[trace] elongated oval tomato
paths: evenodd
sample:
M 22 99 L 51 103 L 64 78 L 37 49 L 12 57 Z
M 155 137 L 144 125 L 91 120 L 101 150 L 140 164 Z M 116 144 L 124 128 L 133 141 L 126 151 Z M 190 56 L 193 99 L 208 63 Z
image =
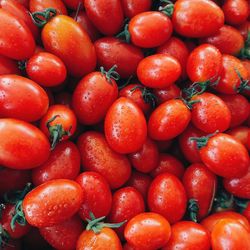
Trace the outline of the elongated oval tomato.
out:
M 122 5 L 125 16 L 131 19 L 131 18 L 140 13 L 144 12 L 149 11 L 152 3 L 152 0 L 122 0 Z
M 6 117 L 10 118 L 14 118 L 30 122 L 39 120 L 46 112 L 48 108 L 49 102 L 48 96 L 44 90 L 37 84 L 31 80 L 27 78 L 21 76 L 13 75 L 2 75 L 0 78 L 0 117 L 2 118 Z
M 35 41 L 32 34 L 30 30 L 23 20 L 17 17 L 3 9 L 0 9 L 0 27 L 1 31 L 0 36 L 0 54 L 10 58 L 18 60 L 22 60 L 27 59 L 31 57 L 35 51 Z M 14 38 L 12 37 L 15 33 Z
M 44 27 L 42 31 L 42 41 L 45 48 L 48 51 L 62 59 L 66 66 L 68 70 L 69 74 L 75 77 L 81 77 L 93 71 L 96 65 L 96 56 L 94 46 L 91 41 L 87 33 L 81 28 L 79 24 L 70 17 L 63 15 L 58 15 L 51 19 Z
M 12 74 L 21 75 L 21 71 L 19 70 L 17 62 L 7 57 L 0 55 L 0 75 Z
M 28 193 L 25 197 L 22 205 L 26 220 L 27 220 L 30 225 L 38 227 L 43 227 L 52 226 L 67 220 L 75 214 L 79 209 L 83 201 L 83 192 L 79 184 L 74 181 L 65 179 L 58 179 L 49 181 L 37 187 Z
M 117 0 L 98 0 L 100 1 L 92 0 L 84 0 L 84 5 L 88 16 L 93 23 L 98 29 L 100 32 L 108 36 L 112 36 L 119 32 L 122 27 L 124 18 L 123 13 L 121 1 Z M 112 13 L 112 17 L 111 19 L 110 13 Z
M 172 18 L 173 25 L 176 32 L 184 36 L 191 37 L 205 37 L 211 35 L 217 31 L 224 23 L 224 15 L 221 9 L 213 2 L 209 0 L 178 0 L 175 4 L 174 8 L 174 12 Z
M 250 130 L 249 126 L 238 126 L 226 132 L 230 135 L 234 137 L 234 138 L 238 140 L 250 151 Z
M 0 119 L 0 165 L 10 168 L 19 169 L 29 169 L 37 167 L 42 164 L 48 159 L 50 152 L 50 147 L 49 142 L 45 135 L 36 127 L 26 122 L 20 120 L 12 119 Z
M 125 154 L 126 153 L 132 153 L 140 149 L 143 145 L 146 140 L 147 132 L 147 127 L 145 118 L 143 113 L 140 109 L 134 102 L 129 99 L 124 97 L 121 97 L 115 101 L 110 108 L 107 113 L 104 124 L 105 128 L 105 136 L 109 145 L 114 151 Z

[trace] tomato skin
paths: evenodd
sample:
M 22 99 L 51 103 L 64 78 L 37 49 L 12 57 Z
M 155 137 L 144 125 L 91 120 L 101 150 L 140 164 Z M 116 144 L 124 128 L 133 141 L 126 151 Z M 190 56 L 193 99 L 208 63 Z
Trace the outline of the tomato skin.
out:
M 207 44 L 202 44 L 194 49 L 189 56 L 187 62 L 187 73 L 189 77 L 190 80 L 194 82 L 203 82 L 212 79 L 214 82 L 218 77 L 222 67 L 222 56 L 219 50 L 215 47 L 211 45 Z
M 105 178 L 101 175 L 96 172 L 86 172 L 82 173 L 77 177 L 76 182 L 82 187 L 84 195 L 84 200 L 80 208 L 79 213 L 80 216 L 83 220 L 90 219 L 90 212 L 92 212 L 96 218 L 99 218 L 103 216 L 107 216 L 109 213 L 111 209 L 112 201 L 112 196 L 109 185 Z
M 210 36 L 201 40 L 203 43 L 207 43 L 211 44 L 219 49 L 221 53 L 226 54 L 234 55 L 238 55 L 240 51 L 244 46 L 244 41 L 243 37 L 237 29 L 233 27 L 227 25 L 223 25 L 216 33 L 214 33 Z
M 7 57 L 0 55 L 0 75 L 5 75 L 12 74 L 21 75 L 21 71 L 20 71 L 16 62 L 16 61 L 13 60 Z
M 148 124 L 148 131 L 149 135 L 152 139 L 159 140 L 168 140 L 174 138 L 183 132 L 188 125 L 191 119 L 191 113 L 184 103 L 180 100 L 174 99 L 165 102 L 157 107 L 152 113 L 149 119 Z
M 44 46 L 47 51 L 59 57 L 65 64 L 67 68 L 69 74 L 75 77 L 81 77 L 91 72 L 95 69 L 96 63 L 96 56 L 94 46 L 91 41 L 86 31 L 81 28 L 79 24 L 70 17 L 63 15 L 58 15 L 51 19 L 44 27 L 42 31 L 42 41 Z M 74 37 L 74 42 L 72 42 L 72 37 Z M 67 30 L 67 32 L 64 31 Z
M 209 235 L 207 230 L 202 226 L 198 224 L 191 221 L 180 221 L 182 222 L 178 222 L 171 227 L 171 235 L 170 239 L 167 244 L 162 250 L 173 250 L 177 249 L 182 250 L 209 250 L 211 246 L 210 239 L 210 235 Z
M 32 171 L 32 180 L 33 184 L 37 186 L 48 181 L 56 179 L 70 179 L 74 180 L 80 172 L 80 155 L 78 150 L 74 143 L 69 141 L 65 141 L 58 144 L 55 148 L 51 153 L 49 159 L 43 164 L 37 168 Z
M 78 84 L 73 94 L 72 99 L 72 105 L 75 113 L 80 122 L 87 125 L 96 124 L 104 119 L 108 109 L 109 109 L 113 102 L 117 99 L 118 95 L 118 88 L 116 83 L 113 79 L 109 82 L 105 75 L 100 72 L 92 72 L 84 77 Z
M 75 10 L 77 9 L 80 3 L 84 3 L 86 1 L 84 0 L 62 0 L 67 7 L 67 8 Z
M 174 30 L 181 35 L 188 37 L 192 37 L 196 38 L 209 36 L 217 31 L 224 23 L 224 15 L 221 9 L 216 4 L 211 1 L 207 0 L 196 0 L 192 1 L 186 0 L 178 0 L 175 4 L 172 19 Z
M 145 210 L 145 206 L 143 198 L 139 191 L 132 187 L 125 187 L 118 190 L 113 194 L 112 207 L 109 216 L 109 221 L 113 223 L 118 223 L 124 221 L 128 221 L 138 214 L 143 213 Z M 115 230 L 120 238 L 121 239 L 123 239 L 124 230 L 127 223 L 125 223 L 119 228 Z
M 66 179 L 59 179 L 55 180 L 52 180 L 40 185 L 28 193 L 25 197 L 22 205 L 26 220 L 31 225 L 37 227 L 45 227 L 52 226 L 65 221 L 74 215 L 79 209 L 83 201 L 83 193 L 82 189 L 79 184 L 74 181 Z
M 42 236 L 50 245 L 59 250 L 75 250 L 77 241 L 84 228 L 81 220 L 78 216 L 74 216 L 61 223 L 48 227 L 44 227 L 39 229 L 40 233 Z
M 130 20 L 128 28 L 131 38 L 132 43 L 137 46 L 143 48 L 150 48 L 157 47 L 165 43 L 171 36 L 173 29 L 171 20 L 164 14 L 160 12 L 156 11 L 146 11 L 148 12 L 143 12 L 135 16 Z M 152 38 L 152 33 L 154 35 Z
M 84 170 L 97 172 L 103 176 L 108 182 L 111 188 L 113 189 L 121 187 L 129 178 L 131 173 L 131 167 L 129 161 L 125 155 L 118 154 L 110 148 L 102 133 L 94 132 L 95 131 L 90 131 L 81 135 L 78 139 L 77 145 L 81 155 L 82 163 Z
M 243 37 L 245 42 L 247 39 L 248 32 L 250 29 L 250 22 L 248 21 L 245 22 L 239 26 L 237 28 Z
M 163 173 L 155 177 L 150 186 L 148 193 L 148 204 L 150 211 L 158 213 L 165 217 L 171 224 L 175 223 L 180 220 L 181 220 L 184 215 L 186 209 L 187 199 L 186 192 L 180 180 L 175 176 L 169 173 Z M 178 197 L 178 199 L 175 198 Z M 178 208 L 178 210 L 175 209 Z
M 50 147 L 48 139 L 46 137 L 39 129 L 32 125 L 23 121 L 14 119 L 0 119 L 0 165 L 10 168 L 23 170 L 37 167 L 42 164 L 48 159 L 50 152 Z M 29 154 L 26 153 L 29 152 Z
M 218 130 L 218 131 L 223 132 L 229 128 L 231 120 L 231 114 L 230 110 L 224 101 L 216 95 L 206 92 L 202 93 L 204 94 L 194 96 L 191 100 L 194 101 L 198 101 L 197 103 L 193 104 L 191 113 L 192 117 L 192 122 L 194 126 L 203 131 L 207 133 L 212 133 Z
M 146 213 L 142 213 L 137 215 L 130 220 L 127 224 L 125 228 L 124 235 L 126 239 L 131 246 L 135 246 L 141 249 L 149 250 L 150 249 L 158 249 L 164 246 L 168 241 L 170 237 L 171 231 L 170 225 L 168 221 L 164 217 L 159 214 L 155 213 L 148 212 Z
M 228 134 L 232 136 L 236 139 L 239 140 L 250 152 L 250 128 L 246 126 L 239 126 L 237 127 L 236 127 L 226 132 L 228 133 Z
M 60 14 L 67 15 L 67 10 L 64 4 L 61 0 L 29 0 L 29 8 L 30 12 L 44 11 L 44 10 L 48 8 L 52 8 L 56 9 L 57 13 Z
M 211 237 L 212 249 L 217 250 L 223 250 L 227 249 L 228 250 L 239 249 L 246 250 L 250 249 L 250 242 L 249 231 L 246 230 L 243 225 L 231 219 L 223 219 L 216 224 L 211 234 Z
M 170 86 L 172 84 L 180 77 L 181 73 L 181 66 L 179 62 L 173 57 L 168 55 L 160 54 L 156 54 L 149 56 L 140 61 L 140 62 L 137 69 L 137 74 L 138 78 L 142 84 L 148 87 L 153 88 L 166 88 Z
M 135 103 L 129 99 L 124 97 L 120 97 L 112 104 L 107 113 L 105 119 L 104 123 L 105 135 L 107 141 L 110 147 L 116 152 L 125 154 L 130 153 L 136 152 L 142 147 L 146 140 L 147 132 L 147 126 L 145 118 L 143 113 L 139 107 Z M 126 128 L 126 130 L 123 129 Z
M 152 4 L 152 0 L 122 0 L 122 5 L 125 16 L 129 18 L 130 19 L 136 15 L 140 13 L 145 12 L 150 10 Z
M 105 37 L 97 40 L 94 44 L 97 56 L 97 61 L 99 66 L 103 66 L 106 70 L 110 69 L 114 65 L 118 65 L 116 70 L 122 78 L 128 78 L 132 75 L 136 75 L 136 70 L 139 63 L 144 57 L 141 49 L 131 44 L 126 43 L 121 40 L 117 38 L 111 37 Z
M 1 32 L 0 37 L 1 41 L 0 48 L 0 54 L 9 58 L 17 60 L 22 60 L 30 58 L 33 54 L 35 50 L 35 41 L 31 32 L 28 27 L 22 19 L 18 18 L 12 14 L 3 9 L 0 9 L 0 14 Z M 14 40 L 11 34 L 15 34 L 15 38 Z
M 244 176 L 247 172 L 249 164 L 249 156 L 247 150 L 239 141 L 236 140 L 231 136 L 223 133 L 219 133 L 209 139 L 207 145 L 200 149 L 200 154 L 202 161 L 211 171 L 220 176 L 227 178 L 235 178 Z
M 121 1 L 117 0 L 100 1 L 90 0 L 84 0 L 84 4 L 86 11 L 87 14 L 89 18 L 100 32 L 105 35 L 108 36 L 112 36 L 116 34 L 121 30 L 123 23 L 124 18 Z M 112 13 L 112 18 L 110 18 L 110 13 Z
M 0 78 L 0 90 L 1 94 L 0 99 L 0 117 L 6 117 L 20 119 L 29 122 L 36 121 L 40 119 L 46 112 L 48 108 L 49 102 L 48 96 L 44 90 L 37 84 L 31 80 L 17 75 L 2 75 Z

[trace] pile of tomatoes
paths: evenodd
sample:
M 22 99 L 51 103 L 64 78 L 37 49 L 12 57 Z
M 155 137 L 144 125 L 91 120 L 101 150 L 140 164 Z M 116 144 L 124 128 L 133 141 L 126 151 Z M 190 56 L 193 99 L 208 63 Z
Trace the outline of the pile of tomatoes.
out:
M 11 250 L 166 250 L 250 250 L 250 104 L 250 6 L 247 0 L 36 0 L 0 0 L 0 249 Z

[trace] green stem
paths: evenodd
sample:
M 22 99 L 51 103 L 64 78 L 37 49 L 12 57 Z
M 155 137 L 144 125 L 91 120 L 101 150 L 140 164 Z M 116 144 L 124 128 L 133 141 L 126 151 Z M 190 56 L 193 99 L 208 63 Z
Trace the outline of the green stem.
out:
M 128 30 L 128 24 L 126 24 L 123 31 L 117 35 L 115 36 L 118 38 L 120 38 L 124 40 L 125 42 L 130 43 L 131 36 L 130 35 L 130 34 Z
M 4 249 L 6 246 L 10 246 L 8 243 L 8 242 L 10 238 L 10 237 L 7 231 L 5 230 L 4 229 L 2 225 L 0 223 L 0 249 Z
M 219 132 L 218 130 L 213 133 L 206 136 L 198 137 L 190 137 L 189 140 L 192 141 L 196 141 L 198 149 L 200 149 L 205 146 L 207 145 L 209 139 L 218 133 Z
M 100 70 L 101 72 L 106 78 L 109 83 L 112 83 L 111 79 L 115 79 L 113 80 L 118 81 L 120 79 L 120 75 L 118 73 L 117 71 L 116 73 L 117 65 L 113 65 L 108 71 L 105 71 L 104 67 L 100 67 Z
M 25 226 L 27 223 L 22 207 L 23 200 L 21 200 L 16 204 L 15 208 L 15 212 L 12 218 L 11 223 L 11 227 L 12 231 L 14 231 L 15 227 L 16 222 L 17 223 L 22 226 Z
M 30 13 L 33 23 L 40 28 L 41 28 L 53 17 L 57 14 L 57 13 L 56 9 L 52 8 L 48 8 L 43 11 L 39 11 L 31 13 Z
M 194 222 L 198 222 L 197 216 L 199 211 L 199 208 L 198 203 L 196 199 L 191 199 L 188 201 L 188 205 L 187 209 L 188 213 L 188 217 Z
M 169 17 L 172 17 L 174 10 L 174 5 L 171 1 L 165 0 L 161 0 L 161 2 L 166 3 L 166 5 L 162 7 L 162 6 L 159 7 L 159 11 L 163 13 Z
M 250 90 L 249 80 L 243 78 L 240 73 L 238 69 L 236 68 L 235 67 L 235 72 L 236 72 L 240 80 L 240 85 L 236 88 L 235 86 L 235 89 L 237 93 L 241 93 L 246 90 Z

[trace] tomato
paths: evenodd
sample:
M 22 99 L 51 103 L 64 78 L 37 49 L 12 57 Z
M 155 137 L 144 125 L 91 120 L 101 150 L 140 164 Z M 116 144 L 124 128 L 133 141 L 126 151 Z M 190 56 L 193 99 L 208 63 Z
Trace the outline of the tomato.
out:
M 248 34 L 248 33 L 250 30 L 250 22 L 248 21 L 245 22 L 239 26 L 237 28 L 243 37 L 246 42 Z
M 65 141 L 58 144 L 55 148 L 51 153 L 49 159 L 43 164 L 37 168 L 32 171 L 32 180 L 33 184 L 37 186 L 50 180 L 59 179 L 70 179 L 74 180 L 80 172 L 80 155 L 78 150 L 74 143 L 69 141 Z
M 182 162 L 175 157 L 169 154 L 165 153 L 161 153 L 159 156 L 159 163 L 157 167 L 150 173 L 152 177 L 156 178 L 155 177 L 163 173 L 167 172 L 174 175 L 178 178 L 181 179 L 183 175 L 185 170 L 183 165 Z
M 119 32 L 121 30 L 123 23 L 124 18 L 121 1 L 117 0 L 110 0 L 106 1 L 102 0 L 97 1 L 93 0 L 84 0 L 84 4 L 86 11 L 87 14 L 89 18 L 100 32 L 105 35 L 108 36 L 112 36 Z M 112 17 L 111 19 L 110 13 L 112 13 Z
M 125 187 L 118 190 L 113 194 L 112 207 L 109 216 L 109 221 L 115 223 L 123 222 L 124 221 L 128 221 L 138 214 L 143 213 L 145 210 L 145 206 L 143 198 L 139 191 L 132 187 Z M 120 227 L 116 229 L 118 236 L 122 239 L 124 238 L 123 234 L 126 223 Z
M 175 176 L 169 173 L 163 173 L 155 177 L 150 186 L 148 193 L 148 204 L 150 211 L 158 213 L 164 216 L 171 224 L 175 223 L 183 218 L 186 208 L 187 198 L 185 189 L 180 180 Z M 175 198 L 178 197 L 178 199 Z
M 47 51 L 57 56 L 62 59 L 66 66 L 69 74 L 75 77 L 81 77 L 91 72 L 95 69 L 96 63 L 96 58 L 94 46 L 91 41 L 86 31 L 82 29 L 78 23 L 71 18 L 67 16 L 63 15 L 58 15 L 51 19 L 44 27 L 42 31 L 42 41 L 44 46 Z M 70 39 L 74 36 L 74 40 Z
M 198 213 L 194 215 L 194 219 L 199 220 L 207 216 L 211 210 L 216 191 L 217 187 L 217 178 L 214 173 L 207 169 L 205 165 L 198 163 L 191 165 L 187 168 L 183 177 L 183 184 L 187 193 L 188 199 L 192 199 L 196 201 L 198 208 Z M 194 211 L 190 211 L 190 215 L 191 213 Z
M 66 6 L 70 9 L 76 10 L 78 8 L 80 7 L 78 6 L 86 1 L 84 0 L 62 0 Z
M 248 202 L 243 212 L 242 213 L 248 220 L 250 223 L 250 203 Z
M 170 239 L 167 244 L 162 250 L 173 250 L 177 249 L 194 250 L 209 250 L 211 246 L 210 240 L 210 236 L 207 231 L 204 227 L 196 223 L 188 221 L 180 221 L 182 222 L 178 222 L 171 227 L 171 235 Z
M 0 54 L 7 57 L 17 60 L 23 60 L 31 57 L 35 50 L 35 41 L 31 32 L 28 27 L 22 19 L 18 18 L 12 14 L 3 9 L 0 9 L 0 21 L 2 29 L 0 36 L 1 43 L 0 44 Z M 15 34 L 15 38 L 13 38 L 12 34 Z
M 76 248 L 76 243 L 78 239 L 84 228 L 83 227 L 81 219 L 77 216 L 74 216 L 61 223 L 52 226 L 40 228 L 39 230 L 43 238 L 48 242 L 55 248 L 59 250 L 75 250 Z
M 129 245 L 131 244 L 126 243 L 123 247 L 123 250 L 141 250 L 139 249 L 135 246 Z
M 175 31 L 181 35 L 188 37 L 195 37 L 193 38 L 205 37 L 211 35 L 220 29 L 220 28 L 224 23 L 224 15 L 221 9 L 216 4 L 209 0 L 195 0 L 191 1 L 187 0 L 178 0 L 174 6 L 174 12 L 172 18 L 173 26 Z
M 179 62 L 173 57 L 168 55 L 162 54 L 156 54 L 147 57 L 140 61 L 140 62 L 137 69 L 137 74 L 138 78 L 142 84 L 148 87 L 155 88 L 166 88 L 168 87 L 172 84 L 180 77 L 181 73 L 181 66 Z
M 112 104 L 118 97 L 118 88 L 115 80 L 109 77 L 109 73 L 93 72 L 84 77 L 78 84 L 73 94 L 72 99 L 72 103 L 73 109 L 78 118 L 81 123 L 90 125 L 95 124 L 103 120 L 108 110 Z
M 103 176 L 99 174 L 96 172 L 84 172 L 77 177 L 76 182 L 82 187 L 84 195 L 84 200 L 80 208 L 79 213 L 79 214 L 83 220 L 86 220 L 90 218 L 90 213 L 92 212 L 97 218 L 108 215 L 111 209 L 112 201 L 112 195 L 108 183 Z
M 243 176 L 239 178 L 235 177 L 224 179 L 223 183 L 226 190 L 232 194 L 236 196 L 241 198 L 250 199 L 250 169 L 248 169 L 248 172 Z
M 191 100 L 197 102 L 192 105 L 192 113 L 191 111 L 192 121 L 193 125 L 199 129 L 207 133 L 212 133 L 216 131 L 223 132 L 229 128 L 231 120 L 231 114 L 230 110 L 224 101 L 217 96 L 207 92 L 202 93 L 204 94 L 194 96 Z
M 97 40 L 94 44 L 97 56 L 97 61 L 99 66 L 103 66 L 107 70 L 113 66 L 113 65 L 117 65 L 117 71 L 122 78 L 128 78 L 133 75 L 136 75 L 136 70 L 139 63 L 144 57 L 141 49 L 131 44 L 129 44 L 117 38 L 111 37 L 105 37 Z
M 129 23 L 128 30 L 130 34 L 132 43 L 137 46 L 143 48 L 150 48 L 157 47 L 164 44 L 171 36 L 173 30 L 172 23 L 169 17 L 162 13 L 157 11 L 147 11 L 136 15 L 131 19 Z
M 207 44 L 202 44 L 194 49 L 189 56 L 187 62 L 187 73 L 192 82 L 203 82 L 208 80 L 212 80 L 215 81 L 218 77 L 222 67 L 222 56 L 219 50 L 215 47 L 211 45 Z
M 239 223 L 238 222 L 231 219 L 223 219 L 216 224 L 211 234 L 211 237 L 212 249 L 217 250 L 230 250 L 239 249 L 246 250 L 250 249 L 250 242 L 249 231 L 246 230 L 244 226 Z
M 178 38 L 173 36 L 165 43 L 159 47 L 157 49 L 157 53 L 162 54 L 166 54 L 171 56 L 177 59 L 181 66 L 182 72 L 181 76 L 184 80 L 186 77 L 186 68 L 187 60 L 189 55 L 189 51 L 186 45 L 183 41 Z
M 121 187 L 129 178 L 131 173 L 131 167 L 129 162 L 126 156 L 121 154 L 117 153 L 110 148 L 102 133 L 94 132 L 94 131 L 90 131 L 81 135 L 78 139 L 77 143 L 80 153 L 82 161 L 83 166 L 85 171 L 93 171 L 97 172 L 103 176 L 108 182 L 111 188 L 113 189 Z
M 28 60 L 26 68 L 27 76 L 28 74 L 29 78 L 33 80 L 39 84 L 45 87 L 50 87 L 59 85 L 65 81 L 67 75 L 67 71 L 65 66 L 61 59 L 54 55 L 50 53 L 45 52 L 41 52 L 36 54 Z
M 53 105 L 51 106 L 50 106 L 47 112 L 42 118 L 40 122 L 40 128 L 46 136 L 50 138 L 51 140 L 52 146 L 52 150 L 55 146 L 59 141 L 68 139 L 69 137 L 73 135 L 76 129 L 77 122 L 76 117 L 72 110 L 66 106 L 62 105 Z
M 243 0 L 226 0 L 222 7 L 225 17 L 225 21 L 229 24 L 234 25 L 238 25 L 243 23 L 247 20 L 249 13 L 249 4 L 247 1 Z
M 234 178 L 241 177 L 246 174 L 249 164 L 249 156 L 247 150 L 239 141 L 235 139 L 231 136 L 223 133 L 219 133 L 209 138 L 208 138 L 204 144 L 200 143 L 200 154 L 202 161 L 211 171 L 220 176 L 227 178 Z M 204 138 L 200 137 L 204 142 Z
M 129 244 L 144 250 L 158 249 L 162 247 L 167 243 L 169 239 L 171 234 L 171 230 L 169 222 L 162 216 L 156 213 L 146 212 L 148 213 L 142 213 L 135 216 L 128 222 L 125 228 L 124 235 Z
M 226 132 L 228 133 L 228 134 L 232 136 L 236 139 L 240 141 L 244 146 L 250 150 L 250 128 L 246 126 L 239 126 L 237 127 L 232 129 Z
M 104 124 L 105 132 L 105 136 L 108 143 L 113 150 L 119 153 L 127 154 L 128 153 L 132 153 L 138 151 L 142 147 L 146 140 L 147 132 L 147 126 L 145 118 L 143 113 L 139 107 L 135 103 L 129 99 L 124 97 L 120 97 L 112 104 L 107 113 L 105 119 Z
M 29 9 L 31 12 L 35 12 L 39 11 L 39 12 L 43 11 L 48 8 L 52 8 L 56 9 L 57 13 L 65 15 L 67 15 L 67 10 L 64 4 L 61 0 L 29 0 Z
M 13 60 L 7 57 L 0 55 L 0 75 L 14 74 L 19 75 L 21 74 L 21 72 L 18 67 L 17 63 Z
M 148 131 L 149 135 L 152 139 L 159 140 L 168 140 L 174 138 L 180 134 L 185 130 L 189 123 L 191 119 L 191 113 L 182 100 L 174 99 L 165 102 L 157 107 L 150 116 L 148 123 Z
M 240 51 L 244 46 L 244 41 L 243 37 L 237 29 L 227 25 L 223 25 L 215 34 L 215 32 L 210 36 L 202 40 L 200 40 L 204 43 L 208 43 L 213 45 L 219 49 L 221 53 L 234 55 L 238 55 Z
M 48 159 L 50 152 L 49 142 L 46 137 L 39 129 L 32 125 L 23 121 L 14 119 L 0 119 L 0 165 L 10 168 L 19 169 L 29 169 L 37 167 L 42 164 Z
M 26 220 L 30 225 L 38 227 L 46 227 L 55 225 L 61 223 L 65 221 L 74 215 L 79 209 L 83 201 L 83 193 L 82 189 L 79 184 L 74 181 L 65 179 L 58 179 L 56 180 L 52 180 L 40 185 L 28 193 L 25 197 L 22 205 Z
M 15 118 L 30 122 L 38 120 L 47 112 L 49 101 L 48 97 L 45 91 L 37 84 L 30 79 L 15 75 L 2 75 L 0 78 L 0 93 L 1 91 L 0 100 L 0 117 Z

